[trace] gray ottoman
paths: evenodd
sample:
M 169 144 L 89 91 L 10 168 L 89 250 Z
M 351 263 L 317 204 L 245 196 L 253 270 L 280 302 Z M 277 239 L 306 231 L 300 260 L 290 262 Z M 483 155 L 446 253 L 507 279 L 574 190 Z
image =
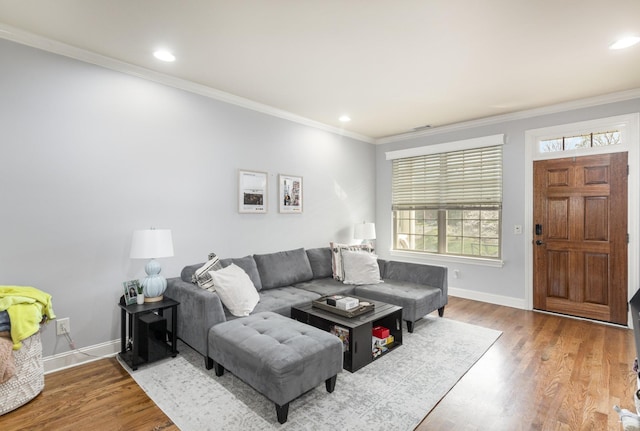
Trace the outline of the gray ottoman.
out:
M 342 371 L 343 354 L 341 340 L 327 332 L 272 312 L 262 312 L 254 315 L 225 322 L 213 326 L 208 332 L 209 356 L 207 360 L 207 369 L 215 368 L 216 375 L 221 377 L 226 369 L 275 403 L 278 421 L 284 424 L 287 419 L 289 403 L 294 399 L 325 381 L 327 392 L 333 392 L 338 372 Z

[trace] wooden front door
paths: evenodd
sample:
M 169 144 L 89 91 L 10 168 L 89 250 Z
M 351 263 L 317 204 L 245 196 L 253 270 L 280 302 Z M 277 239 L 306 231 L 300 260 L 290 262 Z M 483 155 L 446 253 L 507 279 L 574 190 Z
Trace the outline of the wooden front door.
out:
M 540 161 L 534 163 L 534 308 L 544 310 L 626 325 L 627 318 L 627 152 Z

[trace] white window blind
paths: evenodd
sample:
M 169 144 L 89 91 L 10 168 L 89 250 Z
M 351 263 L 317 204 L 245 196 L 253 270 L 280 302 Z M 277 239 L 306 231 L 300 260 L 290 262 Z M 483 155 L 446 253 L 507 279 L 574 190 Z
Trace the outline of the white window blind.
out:
M 501 208 L 502 200 L 502 145 L 493 146 L 396 159 L 392 160 L 392 210 L 443 209 Z

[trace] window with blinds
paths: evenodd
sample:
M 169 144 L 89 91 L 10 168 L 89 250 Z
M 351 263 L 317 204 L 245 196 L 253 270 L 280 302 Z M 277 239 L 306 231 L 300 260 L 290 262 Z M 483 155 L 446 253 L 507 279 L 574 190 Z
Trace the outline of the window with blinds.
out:
M 502 195 L 502 145 L 392 159 L 392 207 L 394 223 L 394 249 L 423 252 L 500 259 L 500 246 Z

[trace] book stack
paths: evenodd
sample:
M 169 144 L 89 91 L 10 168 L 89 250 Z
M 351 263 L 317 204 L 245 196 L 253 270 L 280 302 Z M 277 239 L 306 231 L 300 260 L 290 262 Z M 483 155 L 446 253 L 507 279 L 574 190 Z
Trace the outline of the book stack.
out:
M 359 307 L 359 299 L 350 297 L 346 297 L 339 295 L 333 295 L 326 298 L 326 303 L 329 305 L 334 306 L 342 310 L 350 310 Z
M 372 354 L 374 358 L 379 356 L 386 352 L 390 348 L 394 341 L 394 337 L 390 333 L 389 329 L 379 326 L 375 326 L 372 331 Z

